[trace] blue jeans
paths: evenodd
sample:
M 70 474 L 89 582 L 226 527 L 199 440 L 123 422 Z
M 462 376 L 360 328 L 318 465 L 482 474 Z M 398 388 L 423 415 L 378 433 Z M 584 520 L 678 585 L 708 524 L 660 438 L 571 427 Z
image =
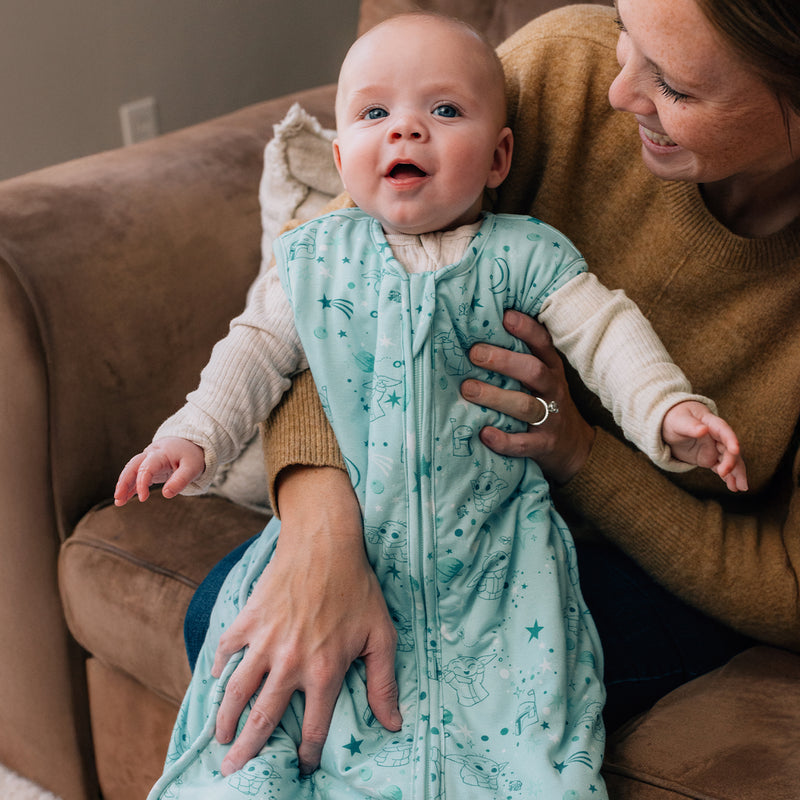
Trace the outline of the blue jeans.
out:
M 194 593 L 189 605 L 184 622 L 184 639 L 190 667 L 193 672 L 208 629 L 212 611 L 218 595 L 229 572 L 242 557 L 247 549 L 259 536 L 256 535 L 234 549 L 215 565 Z
M 617 549 L 601 545 L 578 544 L 577 548 L 582 592 L 597 626 L 605 657 L 605 680 L 607 699 L 604 717 L 608 730 L 612 731 L 632 717 L 648 709 L 659 699 L 682 684 L 722 665 L 755 642 L 688 605 L 659 585 L 633 561 Z
M 687 605 L 657 584 L 634 562 L 616 549 L 601 545 L 577 543 L 582 592 L 599 632 L 605 659 L 605 681 L 608 695 L 604 716 L 609 731 L 646 709 L 674 688 L 725 663 L 754 642 Z M 216 565 L 195 593 L 186 616 L 184 633 L 190 664 L 193 670 L 207 631 L 212 608 L 226 576 L 253 540 L 252 539 L 235 549 Z

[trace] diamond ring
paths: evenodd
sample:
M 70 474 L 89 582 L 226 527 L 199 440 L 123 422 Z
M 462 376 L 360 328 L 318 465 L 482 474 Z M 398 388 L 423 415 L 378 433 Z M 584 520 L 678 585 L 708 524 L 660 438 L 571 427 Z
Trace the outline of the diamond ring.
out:
M 544 409 L 544 416 L 536 422 L 528 423 L 533 426 L 538 426 L 544 423 L 548 418 L 550 414 L 557 414 L 559 411 L 559 407 L 556 401 L 546 401 L 542 398 L 538 396 L 534 398 L 541 403 Z

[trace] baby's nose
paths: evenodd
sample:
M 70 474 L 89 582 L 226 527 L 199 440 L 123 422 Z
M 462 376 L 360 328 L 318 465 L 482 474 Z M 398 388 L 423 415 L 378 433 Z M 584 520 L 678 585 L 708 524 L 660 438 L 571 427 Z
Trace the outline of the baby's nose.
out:
M 418 131 L 410 131 L 406 132 L 399 130 L 395 130 L 392 134 L 392 139 L 400 139 L 405 138 L 420 139 L 422 134 Z
M 408 139 L 419 140 L 425 138 L 425 127 L 416 115 L 411 114 L 407 114 L 397 117 L 395 123 L 391 129 L 390 137 L 394 140 Z

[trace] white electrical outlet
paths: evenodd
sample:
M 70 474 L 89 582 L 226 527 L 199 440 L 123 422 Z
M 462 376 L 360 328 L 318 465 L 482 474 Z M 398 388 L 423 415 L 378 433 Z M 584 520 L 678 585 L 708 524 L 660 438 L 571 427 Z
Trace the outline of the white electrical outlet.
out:
M 147 97 L 142 99 L 126 103 L 120 106 L 119 111 L 124 146 L 129 145 L 156 137 L 159 133 L 157 106 L 155 97 Z

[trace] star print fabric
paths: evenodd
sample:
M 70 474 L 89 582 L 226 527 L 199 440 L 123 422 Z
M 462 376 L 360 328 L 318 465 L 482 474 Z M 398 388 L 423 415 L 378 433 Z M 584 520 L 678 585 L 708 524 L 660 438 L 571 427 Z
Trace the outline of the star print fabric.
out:
M 217 683 L 209 675 L 217 638 L 233 619 L 271 554 L 274 535 L 261 535 L 226 582 L 176 728 L 165 774 L 150 798 L 190 798 L 213 789 L 215 798 L 505 798 L 511 800 L 607 797 L 599 772 L 604 745 L 602 655 L 595 628 L 580 593 L 574 547 L 567 527 L 553 508 L 547 483 L 534 461 L 507 459 L 484 448 L 476 434 L 486 424 L 519 431 L 521 423 L 463 402 L 458 387 L 469 376 L 512 387 L 508 379 L 476 369 L 466 356 L 470 346 L 479 340 L 521 349 L 501 325 L 504 308 L 513 307 L 535 314 L 546 297 L 586 267 L 568 240 L 536 219 L 487 214 L 463 260 L 429 273 L 407 274 L 394 258 L 378 223 L 356 209 L 327 215 L 283 236 L 276 248 L 283 284 L 294 310 L 297 329 L 363 511 L 366 548 L 398 632 L 396 668 L 404 726 L 400 732 L 388 732 L 373 718 L 367 703 L 363 666 L 357 661 L 346 675 L 319 770 L 307 779 L 298 777 L 296 751 L 302 719 L 302 699 L 295 696 L 278 732 L 238 776 L 222 779 L 218 770 L 226 749 L 213 741 L 213 717 L 232 664 Z

